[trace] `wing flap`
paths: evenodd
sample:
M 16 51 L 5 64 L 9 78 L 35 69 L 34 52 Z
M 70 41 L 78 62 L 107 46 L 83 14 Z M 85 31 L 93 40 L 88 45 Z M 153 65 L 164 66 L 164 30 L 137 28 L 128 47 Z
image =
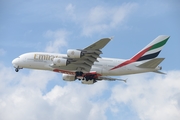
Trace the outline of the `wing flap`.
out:
M 166 73 L 159 71 L 152 71 L 159 74 L 163 74 L 166 75 Z
M 121 79 L 109 77 L 101 76 L 99 76 L 99 79 L 103 80 L 114 81 L 116 80 L 121 81 L 127 82 L 127 79 Z

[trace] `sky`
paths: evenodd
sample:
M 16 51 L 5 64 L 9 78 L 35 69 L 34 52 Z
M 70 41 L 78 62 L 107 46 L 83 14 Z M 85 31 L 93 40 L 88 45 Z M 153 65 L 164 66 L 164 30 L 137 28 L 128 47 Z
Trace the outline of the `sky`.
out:
M 0 120 L 54 120 L 65 119 L 72 120 L 76 119 L 93 120 L 133 120 L 180 120 L 180 113 L 180 46 L 180 0 L 115 0 L 111 1 L 105 0 L 80 1 L 44 0 L 33 0 L 29 1 L 19 0 L 1 0 L 0 3 Z M 163 71 L 168 74 L 163 75 L 152 73 L 146 73 L 134 75 L 120 76 L 117 78 L 128 78 L 127 83 L 116 81 L 111 82 L 107 81 L 101 81 L 91 85 L 85 85 L 78 81 L 68 82 L 62 80 L 62 75 L 54 72 L 27 69 L 23 69 L 16 73 L 11 63 L 13 59 L 24 53 L 31 52 L 39 52 L 66 53 L 68 49 L 81 49 L 102 38 L 109 37 L 113 37 L 113 40 L 109 42 L 107 46 L 102 49 L 103 53 L 101 57 L 119 58 L 126 59 L 130 58 L 155 38 L 159 35 L 169 35 L 170 38 L 164 47 L 159 56 L 167 58 L 161 64 Z

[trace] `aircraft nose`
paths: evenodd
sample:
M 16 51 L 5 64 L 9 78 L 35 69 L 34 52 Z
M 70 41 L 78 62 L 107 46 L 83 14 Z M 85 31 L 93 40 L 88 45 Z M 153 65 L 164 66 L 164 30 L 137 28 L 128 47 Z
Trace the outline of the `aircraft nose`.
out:
M 13 66 L 16 67 L 18 66 L 18 62 L 19 60 L 20 59 L 16 58 L 12 61 Z

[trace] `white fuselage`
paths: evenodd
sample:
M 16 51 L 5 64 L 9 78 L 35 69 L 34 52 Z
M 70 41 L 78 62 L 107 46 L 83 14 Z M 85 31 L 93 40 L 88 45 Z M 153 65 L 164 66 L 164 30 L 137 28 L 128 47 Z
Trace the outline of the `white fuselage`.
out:
M 12 63 L 13 63 L 14 67 L 24 68 L 37 69 L 42 70 L 46 70 L 58 72 L 66 74 L 75 74 L 76 71 L 74 70 L 70 70 L 66 69 L 66 66 L 60 67 L 55 68 L 51 67 L 52 62 L 54 58 L 60 58 L 67 57 L 67 55 L 65 54 L 48 53 L 42 52 L 32 52 L 30 53 L 22 54 L 22 55 L 15 59 L 14 59 Z M 133 62 L 129 64 L 123 66 L 116 69 L 111 69 L 126 61 L 128 60 L 123 59 L 105 58 L 98 58 L 97 61 L 99 62 L 95 62 L 90 71 L 91 72 L 95 71 L 97 73 L 103 76 L 115 76 L 133 74 L 147 72 L 151 72 L 157 70 L 158 68 L 152 69 L 146 68 L 144 68 L 136 67 L 146 61 L 140 62 Z M 58 68 L 58 71 L 55 71 L 55 69 L 57 70 Z

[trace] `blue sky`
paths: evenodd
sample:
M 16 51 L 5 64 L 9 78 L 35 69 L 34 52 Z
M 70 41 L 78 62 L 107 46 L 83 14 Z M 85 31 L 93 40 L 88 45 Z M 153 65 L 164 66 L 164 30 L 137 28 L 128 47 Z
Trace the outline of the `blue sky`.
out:
M 108 1 L 104 0 L 98 1 L 85 1 L 37 0 L 27 1 L 19 0 L 15 1 L 11 0 L 0 0 L 0 79 L 0 119 L 6 120 L 17 119 L 27 119 L 31 120 L 48 119 L 95 119 L 123 119 L 146 120 L 151 119 L 155 120 L 163 119 L 167 120 L 172 119 L 176 120 L 180 118 L 180 62 L 179 45 L 180 33 L 179 35 L 180 27 L 180 2 L 177 0 L 170 0 L 134 1 L 120 0 Z M 163 49 L 159 56 L 167 58 L 161 64 L 163 67 L 163 71 L 168 72 L 165 76 L 152 73 L 126 76 L 122 76 L 122 78 L 128 78 L 128 82 L 125 84 L 121 82 L 111 82 L 103 81 L 89 86 L 83 85 L 79 82 L 63 82 L 61 74 L 50 72 L 24 69 L 17 73 L 14 70 L 11 63 L 12 60 L 23 53 L 37 51 L 62 53 L 66 53 L 67 49 L 78 48 L 83 48 L 100 39 L 106 37 L 114 37 L 112 41 L 103 49 L 102 57 L 121 58 L 127 59 L 131 57 L 140 50 L 152 40 L 162 34 L 171 36 L 169 40 Z

